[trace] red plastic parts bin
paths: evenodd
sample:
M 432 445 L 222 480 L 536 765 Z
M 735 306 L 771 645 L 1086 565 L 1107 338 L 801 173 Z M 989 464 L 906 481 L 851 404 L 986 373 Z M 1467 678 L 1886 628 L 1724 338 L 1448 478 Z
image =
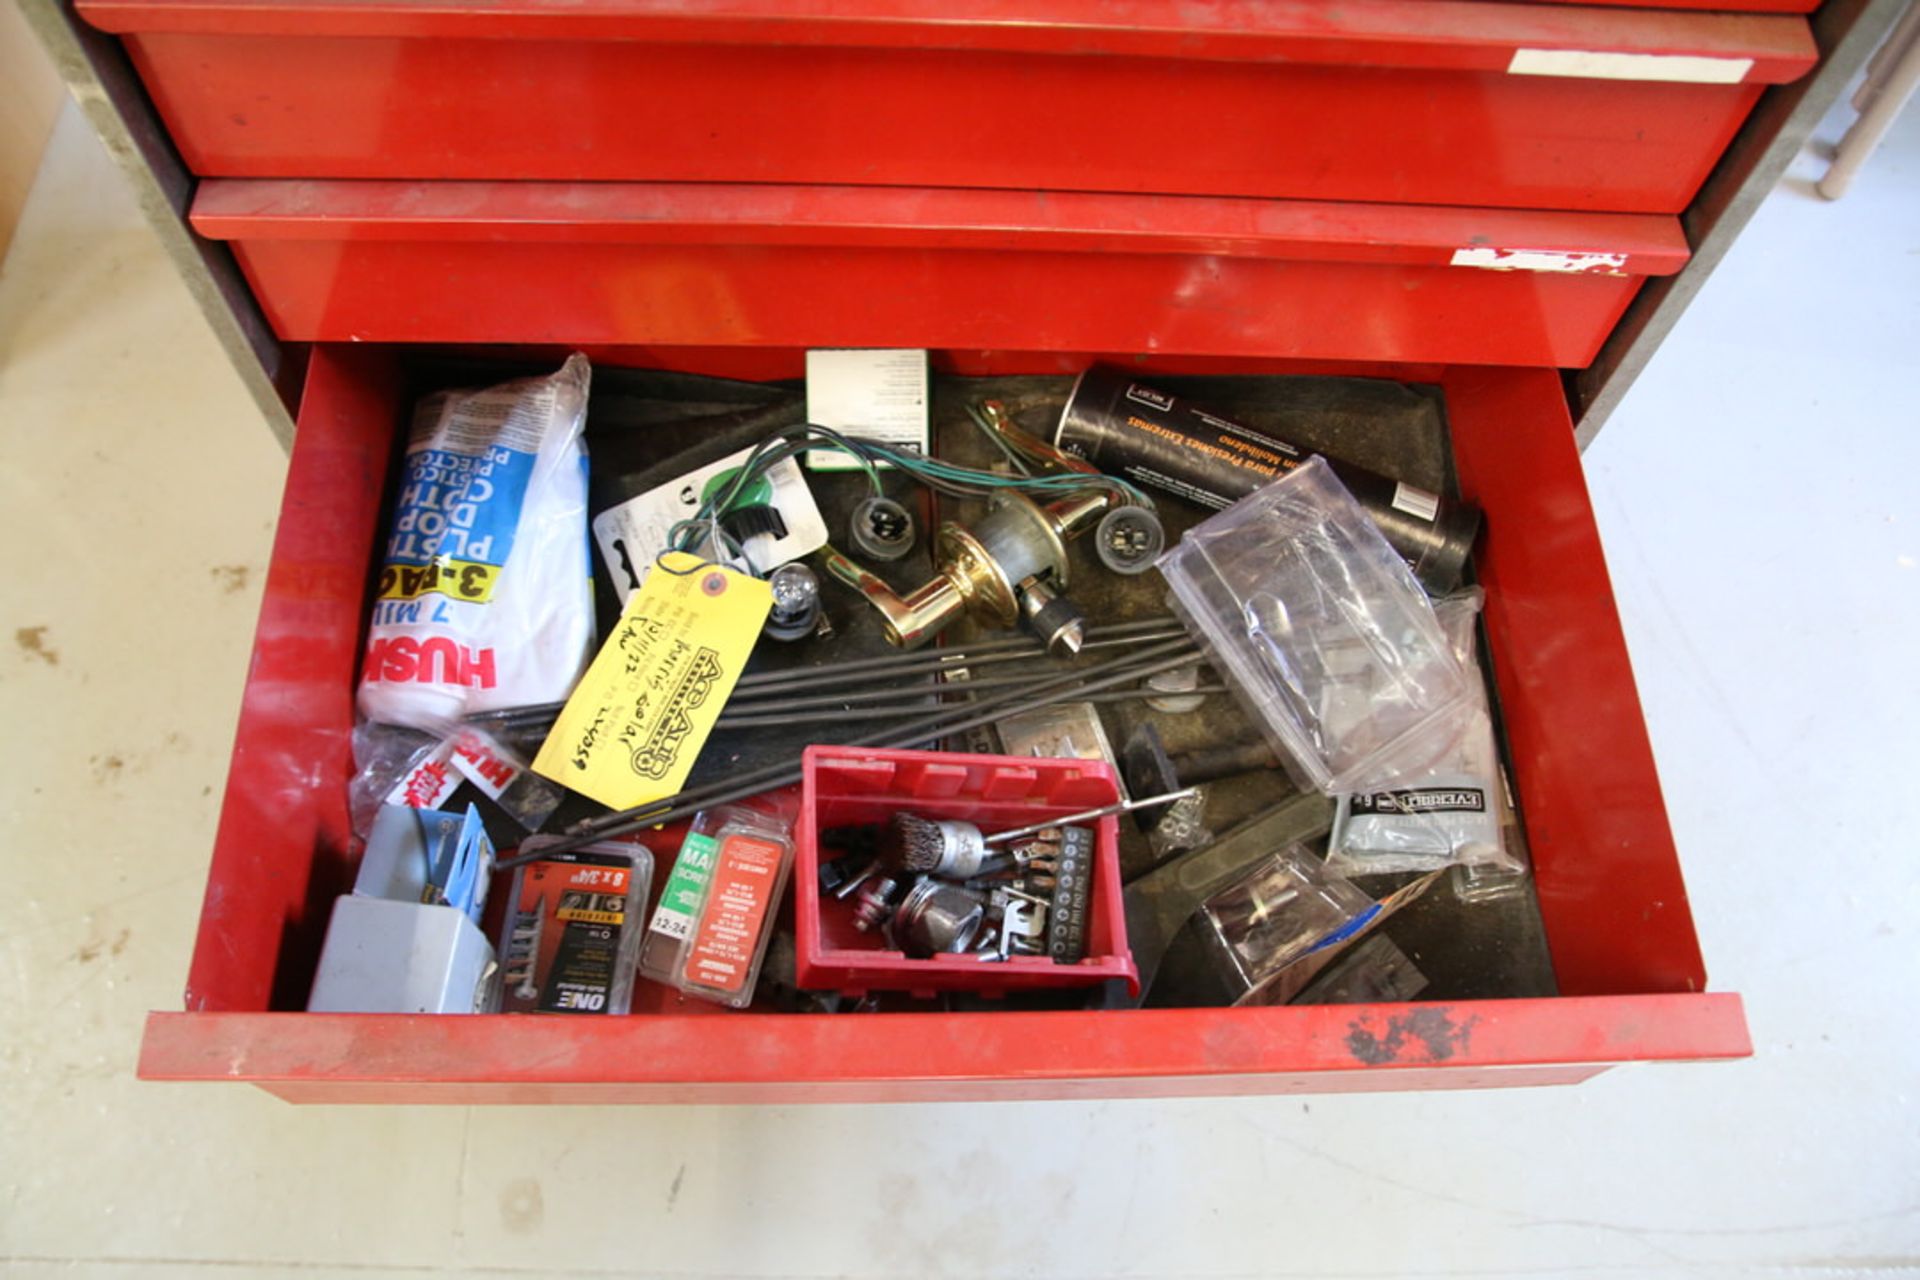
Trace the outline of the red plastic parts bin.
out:
M 1119 871 L 1117 821 L 1112 815 L 1096 820 L 1087 956 L 1077 964 L 1063 965 L 1043 956 L 1015 956 L 993 964 L 963 953 L 916 960 L 855 929 L 851 903 L 822 898 L 819 888 L 820 832 L 836 827 L 877 823 L 903 809 L 930 819 L 971 821 L 989 834 L 1110 804 L 1121 798 L 1112 768 L 1099 762 L 814 745 L 805 752 L 795 874 L 797 985 L 809 990 L 834 989 L 857 995 L 872 991 L 903 991 L 925 995 L 951 990 L 986 992 L 1087 985 L 1123 978 L 1137 992 L 1138 975 L 1127 941 Z

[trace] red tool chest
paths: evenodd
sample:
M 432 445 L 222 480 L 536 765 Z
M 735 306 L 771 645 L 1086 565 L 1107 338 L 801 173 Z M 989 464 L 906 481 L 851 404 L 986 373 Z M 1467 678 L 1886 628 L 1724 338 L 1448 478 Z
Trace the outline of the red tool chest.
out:
M 192 227 L 231 248 L 278 338 L 311 347 L 286 491 L 184 1009 L 152 1014 L 139 1070 L 148 1079 L 242 1079 L 300 1101 L 874 1100 L 1242 1093 L 1576 1082 L 1621 1061 L 1722 1059 L 1750 1052 L 1739 997 L 1709 992 L 1588 499 L 1560 372 L 1590 363 L 1639 289 L 1687 262 L 1681 212 L 1763 91 L 1814 64 L 1803 0 L 1750 0 L 1735 14 L 1706 6 L 1377 0 L 1167 6 L 1147 0 L 978 0 L 933 11 L 897 0 L 831 5 L 607 0 L 416 6 L 381 0 L 82 0 L 85 17 L 121 37 L 198 185 Z M 1559 997 L 1340 1007 L 821 1016 L 693 1011 L 596 1018 L 308 1015 L 290 977 L 311 965 L 350 846 L 345 786 L 370 563 L 414 352 L 468 344 L 587 350 L 601 361 L 752 377 L 798 377 L 809 345 L 927 346 L 939 367 L 961 373 L 1070 372 L 1099 357 L 1154 371 L 1341 373 L 1435 385 L 1444 398 L 1461 489 L 1488 517 L 1474 566 Z

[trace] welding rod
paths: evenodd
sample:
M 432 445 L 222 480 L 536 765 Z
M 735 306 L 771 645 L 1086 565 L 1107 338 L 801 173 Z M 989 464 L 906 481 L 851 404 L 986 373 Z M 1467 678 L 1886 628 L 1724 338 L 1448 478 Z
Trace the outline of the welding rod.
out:
M 780 680 L 766 680 L 747 686 L 745 677 L 736 687 L 735 696 L 751 700 L 771 700 L 792 689 L 812 689 L 827 685 L 870 681 L 874 679 L 931 675 L 1051 656 L 1039 643 L 1029 642 L 1018 648 L 978 654 L 970 650 L 961 656 L 915 654 L 917 661 L 893 665 L 881 670 L 853 669 L 855 664 L 832 668 L 797 669 L 778 673 Z M 1123 637 L 1107 636 L 1083 643 L 1080 652 L 1146 644 L 1184 636 L 1188 633 L 1178 627 L 1165 628 Z
M 956 649 L 900 653 L 800 669 L 788 669 L 746 674 L 735 684 L 734 698 L 758 697 L 789 686 L 811 688 L 890 675 L 918 675 L 1047 655 L 1046 647 L 1030 636 L 1015 636 L 972 643 Z M 1171 617 L 1158 617 L 1090 628 L 1082 651 L 1150 642 L 1183 634 Z M 551 720 L 565 707 L 565 700 L 478 712 L 466 717 L 469 722 L 480 724 Z
M 1111 660 L 1086 671 L 1050 675 L 1038 679 L 1029 686 L 958 707 L 937 707 L 916 722 L 890 730 L 877 731 L 845 745 L 889 747 L 902 744 L 887 740 L 905 732 L 926 729 L 928 738 L 958 731 L 946 725 L 947 721 L 985 711 L 990 719 L 1001 711 L 1060 688 L 1069 688 L 1094 678 L 1101 678 L 1101 688 L 1110 688 L 1130 678 L 1140 678 L 1153 672 L 1133 669 L 1172 649 L 1190 650 L 1192 641 L 1184 639 L 1155 646 L 1145 652 Z M 626 821 L 655 806 L 667 804 L 671 797 L 590 820 L 577 826 L 579 832 L 596 831 L 614 823 Z M 764 766 L 743 781 L 751 781 L 760 774 L 776 773 L 786 766 Z M 1177 665 L 1184 665 L 1191 659 L 1184 653 Z M 688 799 L 696 793 L 682 793 Z M 708 787 L 729 785 L 719 782 Z M 640 825 L 656 825 L 651 820 Z
M 672 801 L 671 807 L 630 817 L 632 810 L 605 816 L 604 825 L 567 834 L 560 842 L 542 847 L 537 853 L 498 862 L 495 869 L 510 869 L 536 857 L 571 850 L 600 839 L 608 839 L 687 818 L 707 808 L 740 801 L 801 780 L 801 767 L 796 764 L 762 769 L 720 791 L 710 787 L 654 802 L 659 805 Z M 871 746 L 880 749 L 900 749 L 924 745 L 946 735 L 985 725 L 1000 717 L 1005 708 L 998 707 L 951 723 L 932 726 L 911 726 L 877 741 L 846 744 Z M 1128 680 L 1173 669 L 1190 661 L 1189 655 L 1180 655 L 1142 670 L 1122 672 L 1083 688 L 1070 688 L 1035 697 L 1026 705 L 1037 708 L 1072 699 L 1078 694 L 1120 680 Z
M 1018 690 L 960 708 L 945 708 L 921 721 L 845 745 L 892 749 L 912 747 L 996 721 L 1014 704 L 1035 708 L 1099 693 L 1119 685 L 1191 664 L 1195 655 L 1188 640 L 1182 638 L 1079 672 L 1042 681 L 1032 691 Z M 727 783 L 716 783 L 579 824 L 556 844 L 548 845 L 534 854 L 499 861 L 495 869 L 510 869 L 534 858 L 575 849 L 598 840 L 668 824 L 714 806 L 742 800 L 800 780 L 799 764 L 767 766 Z
M 819 724 L 821 717 L 817 711 L 788 714 L 764 714 L 744 713 L 738 716 L 723 714 L 715 725 L 716 731 L 731 731 L 752 728 L 774 728 Z M 1135 701 L 1167 697 L 1185 697 L 1224 693 L 1230 690 L 1223 684 L 1208 684 L 1180 690 L 1176 693 L 1146 687 L 1119 690 L 1090 695 L 1083 699 L 1065 699 L 1103 704 Z M 912 706 L 865 707 L 850 710 L 845 719 L 857 722 L 884 719 L 899 719 L 933 710 L 928 704 L 922 702 Z M 966 692 L 966 685 L 956 685 L 930 690 L 929 693 Z M 966 709 L 967 704 L 952 704 L 956 710 Z
M 1041 678 L 1032 673 L 1019 675 L 888 686 L 880 689 L 863 689 L 808 698 L 765 697 L 743 700 L 730 698 L 721 717 L 724 721 L 735 715 L 750 715 L 805 710 L 835 710 L 873 703 L 896 703 L 956 693 L 983 692 L 1022 687 Z M 1178 638 L 1177 634 L 1151 637 L 1152 642 Z
M 978 656 L 993 655 L 1014 651 L 1044 653 L 1046 645 L 1031 635 L 1015 634 L 997 638 L 968 641 L 949 648 L 903 651 L 827 664 L 811 668 L 794 668 L 753 673 L 742 677 L 741 686 L 780 683 L 793 679 L 837 673 L 867 673 L 907 666 L 950 664 Z M 1139 638 L 1142 633 L 1179 629 L 1180 625 L 1170 614 L 1120 623 L 1091 625 L 1086 629 L 1089 642 L 1111 643 L 1122 639 Z

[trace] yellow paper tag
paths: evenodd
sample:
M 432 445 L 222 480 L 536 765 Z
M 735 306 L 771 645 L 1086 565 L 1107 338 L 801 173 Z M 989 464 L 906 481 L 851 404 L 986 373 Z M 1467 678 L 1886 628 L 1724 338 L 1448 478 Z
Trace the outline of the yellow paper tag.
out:
M 767 582 L 715 567 L 689 573 L 701 561 L 691 554 L 675 552 L 664 563 L 681 572 L 652 571 L 628 601 L 620 619 L 565 706 L 533 764 L 534 771 L 614 809 L 629 809 L 679 792 L 732 691 L 773 604 Z

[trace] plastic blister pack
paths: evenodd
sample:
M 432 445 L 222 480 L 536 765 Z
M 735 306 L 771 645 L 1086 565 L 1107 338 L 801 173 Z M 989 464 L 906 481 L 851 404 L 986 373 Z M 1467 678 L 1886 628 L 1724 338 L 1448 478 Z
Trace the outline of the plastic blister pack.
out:
M 557 852 L 516 868 L 502 928 L 503 1008 L 509 1012 L 596 1013 L 624 1014 L 630 1011 L 645 906 L 652 881 L 652 854 L 641 845 L 605 840 L 575 851 Z M 560 843 L 559 837 L 531 837 L 520 846 L 520 854 L 536 854 L 542 846 Z
M 790 830 L 796 805 L 789 793 L 777 793 L 701 811 L 693 818 L 670 868 L 648 924 L 640 955 L 640 972 L 644 977 L 672 986 L 677 985 L 677 966 L 704 900 L 714 867 L 720 830 L 729 825 L 761 825 L 774 832 Z
M 750 1005 L 795 852 L 790 828 L 767 822 L 763 816 L 750 814 L 731 817 L 713 833 L 712 863 L 697 910 L 692 913 L 692 924 L 675 962 L 672 982 L 684 993 L 739 1009 Z
M 1262 1002 L 1262 992 L 1290 966 L 1311 952 L 1343 937 L 1343 930 L 1364 917 L 1376 905 L 1368 895 L 1338 875 L 1331 874 L 1304 847 L 1292 844 L 1256 866 L 1254 870 L 1207 900 L 1203 908 L 1204 936 L 1235 993 L 1236 1003 Z
M 1195 527 L 1158 564 L 1172 590 L 1174 609 L 1202 643 L 1299 783 L 1331 794 L 1384 787 L 1432 757 L 1434 725 L 1459 711 L 1470 685 L 1414 576 L 1323 461 L 1316 458 Z

